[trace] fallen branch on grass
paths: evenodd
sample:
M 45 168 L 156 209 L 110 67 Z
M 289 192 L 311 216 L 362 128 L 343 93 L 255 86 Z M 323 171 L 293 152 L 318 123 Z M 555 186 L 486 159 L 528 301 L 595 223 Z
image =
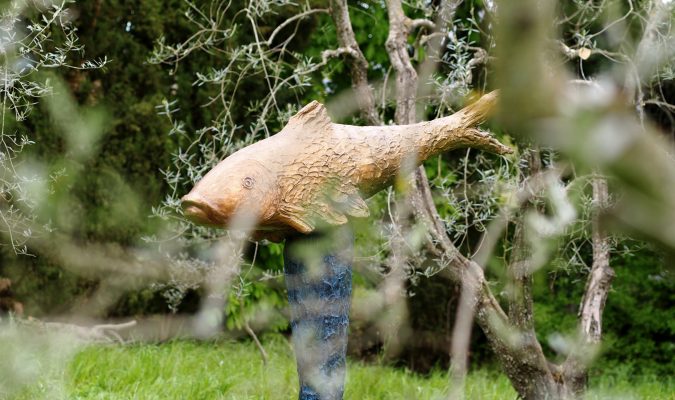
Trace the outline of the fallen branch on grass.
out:
M 26 319 L 15 319 L 12 321 L 18 325 L 44 333 L 58 333 L 70 335 L 81 341 L 92 343 L 124 343 L 127 341 L 117 332 L 136 326 L 137 322 L 134 320 L 119 324 L 102 324 L 91 326 L 82 326 L 73 324 L 57 322 L 46 322 L 31 318 Z

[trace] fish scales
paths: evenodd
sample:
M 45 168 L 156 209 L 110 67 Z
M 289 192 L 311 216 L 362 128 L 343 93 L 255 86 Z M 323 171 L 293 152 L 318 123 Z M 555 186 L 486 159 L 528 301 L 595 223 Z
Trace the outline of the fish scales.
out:
M 293 231 L 309 234 L 320 224 L 337 225 L 346 223 L 349 217 L 365 217 L 370 213 L 364 200 L 391 184 L 403 168 L 411 168 L 444 151 L 464 147 L 472 147 L 500 154 L 512 152 L 509 148 L 475 127 L 486 118 L 496 101 L 496 92 L 483 96 L 480 100 L 450 116 L 416 124 L 406 125 L 360 127 L 333 123 L 323 105 L 315 101 L 302 108 L 279 133 L 240 150 L 223 160 L 204 176 L 183 199 L 185 214 L 197 222 L 224 227 L 231 221 L 235 213 L 245 211 L 257 219 L 257 228 L 263 237 L 279 238 Z

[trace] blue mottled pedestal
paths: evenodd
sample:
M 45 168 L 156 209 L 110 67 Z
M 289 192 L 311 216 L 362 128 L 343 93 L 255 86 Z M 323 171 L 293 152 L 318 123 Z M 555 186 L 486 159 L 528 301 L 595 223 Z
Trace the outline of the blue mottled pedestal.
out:
M 351 264 L 353 256 L 353 247 L 354 239 L 350 227 L 341 227 L 326 233 L 294 236 L 286 240 L 284 255 L 285 276 L 291 312 L 292 338 L 296 356 L 300 385 L 299 400 L 339 400 L 343 397 L 346 368 L 346 353 L 352 278 Z

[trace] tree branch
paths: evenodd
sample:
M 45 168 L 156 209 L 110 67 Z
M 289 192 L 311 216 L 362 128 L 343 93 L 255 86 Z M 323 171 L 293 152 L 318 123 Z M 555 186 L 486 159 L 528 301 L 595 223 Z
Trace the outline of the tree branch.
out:
M 275 37 L 280 31 L 293 22 L 300 20 L 308 16 L 318 13 L 327 13 L 330 11 L 327 9 L 311 9 L 295 15 L 287 19 L 276 28 L 272 33 L 267 40 L 267 46 L 271 47 Z
M 340 57 L 346 55 L 352 57 L 356 59 L 358 58 L 358 52 L 351 48 L 342 47 L 332 50 L 325 50 L 321 53 L 322 55 L 322 63 L 326 63 L 329 59 L 334 58 Z
M 341 48 L 350 49 L 348 63 L 352 80 L 352 84 L 361 113 L 362 118 L 370 125 L 381 125 L 382 123 L 376 108 L 373 91 L 369 84 L 367 76 L 368 64 L 356 41 L 349 16 L 347 0 L 331 0 L 330 5 L 330 14 L 335 24 L 337 33 L 338 42 Z
M 434 22 L 427 19 L 414 19 L 412 20 L 408 19 L 408 23 L 410 31 L 413 31 L 420 28 L 424 28 L 430 31 L 434 31 L 436 29 L 436 25 Z
M 90 327 L 58 322 L 45 322 L 30 318 L 28 319 L 17 319 L 16 322 L 23 326 L 36 329 L 46 333 L 63 333 L 74 336 L 76 339 L 92 343 L 111 343 L 115 342 L 124 343 L 125 341 L 117 332 L 134 327 L 138 323 L 134 320 L 125 323 L 117 324 L 105 324 L 95 325 Z
M 587 60 L 593 53 L 591 49 L 584 47 L 577 49 L 571 48 L 565 44 L 562 40 L 558 40 L 557 43 L 560 50 L 567 58 L 571 60 L 578 58 L 583 60 Z
M 453 387 L 460 387 L 465 374 L 470 330 L 475 309 L 478 323 L 487 335 L 492 347 L 510 378 L 515 381 L 529 376 L 520 373 L 526 368 L 538 370 L 547 375 L 545 379 L 539 380 L 530 386 L 550 385 L 553 381 L 541 348 L 528 354 L 530 348 L 515 347 L 508 341 L 510 325 L 506 315 L 493 295 L 485 279 L 481 266 L 461 254 L 447 235 L 445 226 L 434 204 L 429 185 L 424 169 L 418 168 L 415 173 L 414 182 L 410 200 L 417 219 L 426 225 L 429 241 L 434 245 L 429 249 L 450 265 L 440 273 L 462 285 L 462 316 L 458 316 L 453 337 L 453 371 L 460 384 Z M 400 0 L 387 0 L 390 29 L 386 45 L 392 65 L 397 75 L 396 91 L 397 105 L 395 117 L 397 124 L 410 124 L 415 122 L 415 104 L 417 92 L 417 73 L 413 67 L 407 52 L 407 39 L 410 29 L 410 20 L 404 15 Z M 484 97 L 479 102 L 464 128 L 472 127 L 483 120 L 496 101 L 496 93 Z M 352 80 L 356 87 L 358 81 L 353 73 Z M 551 388 L 539 388 L 540 394 Z M 466 129 L 478 134 L 481 132 L 476 129 Z M 460 4 L 460 0 L 452 4 Z M 535 339 L 534 344 L 539 346 Z
M 480 304 L 497 305 L 496 301 L 491 301 L 491 294 L 485 283 L 483 272 L 479 266 L 462 256 L 448 237 L 443 223 L 434 204 L 425 171 L 421 167 L 416 170 L 414 177 L 414 188 L 411 192 L 411 199 L 418 218 L 426 224 L 433 242 L 439 244 L 443 250 L 442 257 L 451 260 L 451 280 L 461 283 L 462 291 L 456 322 L 453 330 L 452 349 L 451 348 L 453 384 L 451 398 L 460 397 L 463 393 L 463 383 L 466 372 L 469 341 L 474 309 Z M 416 116 L 415 106 L 417 91 L 417 73 L 413 67 L 407 51 L 407 39 L 409 32 L 409 20 L 404 14 L 400 0 L 386 0 L 390 27 L 386 47 L 392 65 L 396 73 L 396 105 L 395 119 L 398 124 L 409 124 L 415 122 Z M 504 315 L 502 310 L 498 308 L 489 314 Z
M 602 313 L 604 308 L 611 281 L 615 274 L 609 263 L 609 253 L 610 249 L 609 238 L 600 221 L 601 214 L 608 208 L 608 192 L 607 181 L 601 177 L 597 177 L 592 180 L 593 192 L 593 202 L 596 209 L 594 215 L 592 223 L 593 262 L 590 277 L 582 300 L 580 312 L 582 331 L 590 342 L 598 343 L 601 338 Z
M 410 31 L 409 24 L 410 20 L 404 14 L 400 0 L 387 0 L 387 7 L 389 23 L 389 33 L 385 45 L 391 62 L 396 74 L 396 108 L 395 117 L 396 123 L 401 125 L 414 123 L 416 118 L 415 111 L 415 106 L 417 86 L 417 73 L 413 67 L 408 54 L 407 45 L 407 38 Z
M 516 224 L 510 261 L 507 267 L 511 284 L 509 300 L 509 321 L 526 335 L 534 336 L 533 300 L 532 293 L 532 274 L 535 269 L 531 262 L 532 250 L 525 237 L 525 224 L 524 217 L 528 210 L 536 207 L 533 201 L 529 201 L 521 212 Z M 528 176 L 537 176 L 541 170 L 541 161 L 538 149 L 532 149 L 527 156 L 529 171 Z
M 242 316 L 244 329 L 247 333 L 253 340 L 262 357 L 263 364 L 267 366 L 269 358 L 266 351 L 255 332 L 251 327 L 249 323 L 248 319 L 245 315 L 244 310 L 243 301 L 241 298 L 239 301 L 240 315 Z

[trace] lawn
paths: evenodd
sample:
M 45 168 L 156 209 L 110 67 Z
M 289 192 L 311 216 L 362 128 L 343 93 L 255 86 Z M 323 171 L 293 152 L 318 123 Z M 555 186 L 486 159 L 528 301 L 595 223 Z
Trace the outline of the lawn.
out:
M 269 364 L 264 366 L 254 345 L 249 342 L 222 341 L 209 343 L 188 341 L 176 341 L 158 345 L 92 346 L 78 352 L 66 370 L 41 379 L 13 398 L 17 400 L 62 398 L 69 399 L 137 399 L 141 400 L 162 399 L 257 399 L 297 399 L 297 379 L 291 347 L 282 336 L 265 336 L 264 344 L 270 356 Z M 429 375 L 419 375 L 403 369 L 350 361 L 345 399 L 443 399 L 449 385 L 445 371 L 437 371 Z M 665 381 L 647 377 L 628 378 L 626 374 L 608 373 L 595 380 L 588 399 L 674 399 L 672 378 Z M 516 395 L 506 378 L 497 371 L 480 370 L 471 372 L 467 381 L 467 399 L 515 399 Z

